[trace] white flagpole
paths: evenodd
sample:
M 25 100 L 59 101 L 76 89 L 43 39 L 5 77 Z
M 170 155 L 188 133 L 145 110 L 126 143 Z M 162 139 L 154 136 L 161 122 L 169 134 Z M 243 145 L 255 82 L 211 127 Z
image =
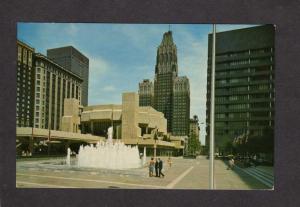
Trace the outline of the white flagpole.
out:
M 216 26 L 217 25 L 213 24 L 212 44 L 212 58 L 211 77 L 211 97 L 210 116 L 210 153 L 209 158 L 210 156 L 209 169 L 209 185 L 210 189 L 215 189 L 214 166 L 214 155 L 215 155 L 214 151 L 215 145 L 214 140 L 215 142 L 214 125 L 215 105 L 215 54 L 216 34 Z

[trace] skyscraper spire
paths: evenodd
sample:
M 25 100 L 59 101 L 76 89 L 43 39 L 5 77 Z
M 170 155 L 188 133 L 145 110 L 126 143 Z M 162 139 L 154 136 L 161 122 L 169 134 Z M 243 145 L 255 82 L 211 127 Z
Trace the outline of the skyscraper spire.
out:
M 178 72 L 177 59 L 177 49 L 175 44 L 174 44 L 171 31 L 169 31 L 164 33 L 162 41 L 158 48 L 157 53 L 156 69 L 156 73 L 171 73 L 175 75 L 173 76 L 177 76 Z

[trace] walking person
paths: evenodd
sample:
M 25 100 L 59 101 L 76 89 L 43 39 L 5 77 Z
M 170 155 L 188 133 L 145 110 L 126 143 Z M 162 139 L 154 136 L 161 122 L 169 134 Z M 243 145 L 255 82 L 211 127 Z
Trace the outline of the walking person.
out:
M 159 177 L 159 172 L 158 174 L 159 168 L 159 163 L 156 157 L 155 166 L 155 177 Z
M 170 169 L 172 165 L 172 161 L 170 156 L 169 155 L 168 161 L 167 161 L 169 165 L 169 167 Z
M 163 162 L 159 157 L 158 159 L 159 163 L 158 161 L 159 165 L 159 178 L 160 176 L 164 177 L 165 176 L 162 172 L 163 166 Z
M 153 177 L 154 170 L 155 164 L 154 159 L 152 156 L 151 159 L 149 163 L 149 177 Z
M 232 169 L 233 169 L 234 165 L 234 160 L 232 157 L 229 161 L 229 165 L 227 169 L 227 170 Z

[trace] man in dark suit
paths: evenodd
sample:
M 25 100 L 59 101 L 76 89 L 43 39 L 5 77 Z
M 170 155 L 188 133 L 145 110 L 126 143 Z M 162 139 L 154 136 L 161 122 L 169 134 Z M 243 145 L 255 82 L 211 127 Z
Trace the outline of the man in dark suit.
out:
M 159 168 L 159 162 L 156 157 L 155 162 L 155 177 L 159 177 L 159 172 L 158 174 Z
M 159 158 L 158 157 L 158 162 L 159 174 L 159 178 L 160 176 L 164 177 L 164 174 L 162 173 L 163 165 L 163 161 Z

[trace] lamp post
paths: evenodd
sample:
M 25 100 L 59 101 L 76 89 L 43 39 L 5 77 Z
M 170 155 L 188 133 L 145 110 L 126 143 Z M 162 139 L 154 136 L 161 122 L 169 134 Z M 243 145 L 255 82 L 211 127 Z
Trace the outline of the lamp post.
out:
M 154 156 L 156 159 L 156 150 L 157 146 L 156 142 L 158 138 L 157 135 L 157 127 L 155 127 L 154 138 Z
M 214 125 L 215 105 L 215 56 L 216 36 L 216 26 L 217 25 L 213 24 L 212 43 L 212 58 L 211 77 L 211 97 L 210 116 L 210 149 L 209 158 L 210 156 L 209 165 L 209 185 L 210 189 L 215 189 L 215 185 L 214 168 L 214 143 L 215 139 L 214 132 Z

